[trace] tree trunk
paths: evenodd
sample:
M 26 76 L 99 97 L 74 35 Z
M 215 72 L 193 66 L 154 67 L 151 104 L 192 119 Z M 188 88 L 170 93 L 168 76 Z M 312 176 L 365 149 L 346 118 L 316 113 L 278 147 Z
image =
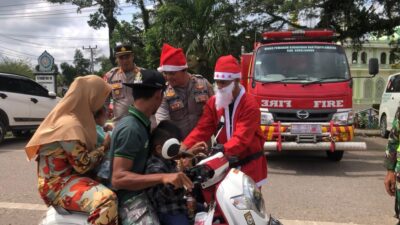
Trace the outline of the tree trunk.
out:
M 144 1 L 142 0 L 140 0 L 138 1 L 139 7 L 142 13 L 142 17 L 144 26 L 144 30 L 146 31 L 148 30 L 150 26 L 149 19 L 149 13 L 145 7 Z

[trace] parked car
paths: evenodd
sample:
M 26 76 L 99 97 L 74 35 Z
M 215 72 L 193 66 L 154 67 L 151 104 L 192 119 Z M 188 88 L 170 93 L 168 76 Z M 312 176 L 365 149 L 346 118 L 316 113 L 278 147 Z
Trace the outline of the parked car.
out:
M 400 73 L 395 73 L 397 74 L 390 75 L 387 82 L 385 91 L 382 96 L 381 103 L 379 109 L 379 124 L 381 132 L 381 136 L 387 138 L 390 131 L 392 127 L 392 123 L 397 109 L 400 105 Z
M 13 74 L 0 73 L 0 143 L 2 142 L 7 131 L 11 131 L 14 136 L 21 136 L 28 135 L 32 130 L 36 129 L 48 114 L 58 102 L 60 100 L 54 92 L 50 92 L 45 88 L 36 82 L 26 77 Z

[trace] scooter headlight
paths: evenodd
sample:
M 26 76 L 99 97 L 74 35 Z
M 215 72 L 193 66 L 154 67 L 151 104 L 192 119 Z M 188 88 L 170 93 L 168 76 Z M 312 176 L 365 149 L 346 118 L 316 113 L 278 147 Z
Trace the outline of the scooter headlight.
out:
M 256 184 L 251 178 L 247 176 L 243 176 L 243 194 L 238 196 L 232 197 L 231 200 L 232 204 L 238 209 L 241 210 L 252 210 L 256 212 L 260 217 L 264 218 L 265 216 L 265 207 L 264 202 L 261 191 L 256 185 Z

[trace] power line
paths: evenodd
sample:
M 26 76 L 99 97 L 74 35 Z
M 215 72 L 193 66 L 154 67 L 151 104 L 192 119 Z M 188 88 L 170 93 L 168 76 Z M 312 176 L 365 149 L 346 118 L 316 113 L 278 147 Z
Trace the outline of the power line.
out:
M 28 3 L 15 4 L 7 5 L 0 5 L 0 7 L 6 7 L 21 6 L 28 5 L 37 4 L 44 3 L 48 3 L 47 1 L 43 1 L 33 2 L 32 1 Z
M 56 6 L 67 5 L 65 6 L 71 5 L 75 5 L 71 3 L 53 3 L 46 1 L 33 1 L 29 0 L 31 1 L 27 3 L 14 4 L 8 5 L 1 5 L 0 3 L 0 8 L 10 7 L 14 7 L 16 6 L 20 7 L 21 6 L 36 5 L 43 4 L 43 3 L 47 4 L 51 6 Z M 125 4 L 124 3 L 120 3 L 119 5 L 118 3 L 118 6 L 121 5 Z
M 16 54 L 4 52 L 5 51 L 0 50 L 0 52 L 3 56 L 4 55 L 11 57 L 20 59 L 21 58 L 33 60 L 33 58 L 29 57 Z
M 39 11 L 31 12 L 27 13 L 27 12 L 20 13 L 16 12 L 10 13 L 0 13 L 0 16 L 41 16 L 51 15 L 68 14 L 75 14 L 86 13 L 94 11 L 96 11 L 99 9 L 82 9 L 81 12 L 79 12 L 75 9 L 61 9 L 59 10 L 53 10 Z M 42 13 L 47 13 L 45 12 L 49 12 L 48 14 L 44 14 Z M 71 11 L 72 10 L 74 11 Z
M 67 48 L 72 49 L 76 49 L 80 47 L 66 46 L 57 46 L 45 45 L 37 43 L 24 40 L 15 38 L 0 34 L 1 38 L 6 38 L 11 40 L 16 41 L 21 44 L 24 45 L 28 45 L 37 48 L 51 48 L 58 49 L 62 48 L 63 49 Z
M 79 7 L 72 5 L 60 5 L 50 4 L 52 5 L 41 6 L 25 8 L 10 9 L 0 6 L 0 11 L 13 12 L 19 12 L 24 11 L 28 9 L 30 10 L 35 9 L 50 9 L 45 11 L 48 11 L 53 10 L 57 8 L 62 9 L 76 9 Z M 74 8 L 72 8 L 68 6 L 72 6 Z
M 9 54 L 14 55 L 21 56 L 32 59 L 33 60 L 37 60 L 38 56 L 39 57 L 38 55 L 34 55 L 18 51 L 10 49 L 6 47 L 2 46 L 0 46 L 0 48 L 5 49 L 7 51 L 13 52 L 11 53 L 6 53 Z M 59 59 L 56 61 L 75 61 L 73 60 L 63 60 Z M 5 52 L 3 51 L 2 51 L 3 53 Z
M 55 10 L 50 13 L 39 14 L 35 13 L 30 13 L 32 14 L 26 13 L 19 13 L 5 14 L 1 14 L 0 12 L 0 18 L 8 17 L 11 16 L 15 18 L 16 17 L 30 17 L 28 18 L 35 17 L 39 17 L 55 15 L 59 15 L 74 14 L 80 14 L 91 13 L 97 11 L 97 9 L 90 9 L 86 10 L 81 10 L 83 11 L 79 13 L 77 12 L 65 12 L 65 10 Z
M 11 53 L 5 52 L 1 50 L 0 51 L 1 54 L 15 58 L 22 59 L 20 58 L 26 59 L 33 60 L 31 61 L 36 61 L 38 60 L 38 56 L 34 57 L 31 57 L 24 55 L 16 53 Z M 72 62 L 75 60 L 67 59 L 59 59 L 55 58 L 55 61 L 62 62 Z
M 73 40 L 80 40 L 78 41 L 87 40 L 106 41 L 108 41 L 108 38 L 86 38 L 78 37 L 60 36 L 46 36 L 34 35 L 24 34 L 8 33 L 4 33 L 0 32 L 0 35 L 13 36 L 26 37 L 40 39 L 55 39 L 60 40 L 58 39 Z
M 0 48 L 7 50 L 11 52 L 14 52 L 20 54 L 29 56 L 33 57 L 37 57 L 38 56 L 26 53 L 21 52 L 14 49 L 11 49 L 0 45 Z
M 75 5 L 69 4 L 50 4 L 49 2 L 49 4 L 45 6 L 30 7 L 27 9 L 49 9 L 47 10 L 43 10 L 37 12 L 51 12 L 55 10 L 77 10 L 79 7 Z M 25 10 L 28 8 L 8 9 L 4 9 L 0 4 L 0 11 L 5 11 L 11 13 L 16 12 L 20 12 Z M 135 8 L 135 6 L 133 5 L 125 4 L 121 4 L 117 6 L 116 9 Z M 82 8 L 80 9 L 85 9 L 98 8 L 98 6 L 92 6 L 88 7 Z M 28 12 L 26 13 L 30 13 L 32 12 Z
M 66 17 L 57 17 L 60 13 L 59 14 L 55 14 L 37 15 L 31 15 L 23 16 L 25 15 L 15 16 L 0 16 L 0 19 L 5 19 L 22 18 L 39 19 L 57 19 L 62 18 L 62 19 L 66 18 L 71 19 L 75 19 L 79 17 L 88 17 L 89 15 L 80 16 Z M 133 15 L 133 13 L 123 13 L 121 14 L 117 14 L 120 15 Z M 67 13 L 61 13 L 64 14 L 69 14 Z M 55 16 L 57 16 L 56 17 L 52 17 Z

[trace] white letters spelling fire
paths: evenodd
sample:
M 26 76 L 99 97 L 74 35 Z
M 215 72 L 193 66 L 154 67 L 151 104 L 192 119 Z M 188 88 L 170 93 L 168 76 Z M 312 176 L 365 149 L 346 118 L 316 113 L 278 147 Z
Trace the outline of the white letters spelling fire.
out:
M 315 109 L 322 108 L 340 108 L 344 107 L 344 100 L 314 100 L 313 103 L 313 108 L 317 108 Z M 290 100 L 262 100 L 261 103 L 261 107 L 280 108 L 292 108 L 292 101 Z

